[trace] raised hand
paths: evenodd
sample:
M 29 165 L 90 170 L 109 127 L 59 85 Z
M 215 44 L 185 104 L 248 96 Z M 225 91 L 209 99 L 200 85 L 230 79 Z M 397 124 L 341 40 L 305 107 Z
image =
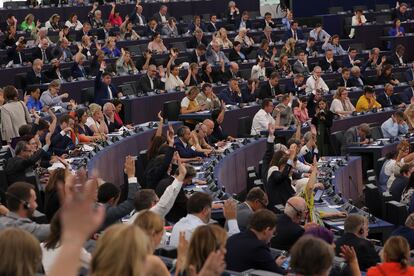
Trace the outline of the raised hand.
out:
M 125 173 L 127 174 L 128 178 L 133 177 L 135 177 L 135 160 L 131 157 L 133 156 L 128 155 L 125 159 L 124 168 Z

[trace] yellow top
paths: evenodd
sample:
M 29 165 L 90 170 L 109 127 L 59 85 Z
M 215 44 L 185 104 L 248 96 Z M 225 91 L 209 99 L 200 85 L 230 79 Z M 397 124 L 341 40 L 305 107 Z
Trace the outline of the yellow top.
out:
M 358 100 L 355 108 L 356 112 L 365 112 L 370 110 L 374 108 L 381 108 L 381 104 L 376 101 L 375 99 L 370 99 L 368 98 L 364 95 L 362 95 Z M 370 102 L 373 100 L 374 100 L 374 103 Z

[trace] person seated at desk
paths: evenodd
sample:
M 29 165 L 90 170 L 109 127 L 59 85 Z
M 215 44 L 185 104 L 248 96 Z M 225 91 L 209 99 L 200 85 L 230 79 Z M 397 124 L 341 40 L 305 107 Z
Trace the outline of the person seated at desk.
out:
M 282 54 L 279 58 L 279 62 L 276 65 L 275 71 L 283 78 L 291 78 L 293 77 L 293 73 L 292 68 L 289 62 L 288 57 L 286 54 Z
M 217 15 L 215 14 L 210 14 L 210 21 L 206 24 L 206 28 L 208 32 L 213 33 L 217 32 L 219 29 L 217 25 Z
M 305 76 L 311 75 L 310 74 L 310 73 L 308 65 L 308 57 L 305 52 L 306 51 L 300 50 L 297 55 L 297 59 L 293 65 L 293 70 L 295 74 L 301 74 Z
M 61 85 L 59 80 L 53 80 L 48 86 L 48 90 L 44 91 L 41 96 L 40 99 L 41 104 L 45 107 L 49 108 L 57 106 L 59 106 L 67 110 L 77 109 L 76 108 L 76 104 L 74 100 L 70 100 L 69 102 L 63 102 L 62 99 L 65 99 L 69 97 L 69 93 L 63 93 L 65 94 L 58 95 L 59 90 L 60 92 Z
M 177 26 L 177 22 L 175 18 L 174 17 L 170 17 L 168 20 L 168 24 L 164 25 L 161 30 L 161 34 L 170 37 L 177 37 L 179 36 L 179 32 Z
M 271 247 L 279 249 L 288 251 L 305 232 L 304 228 L 300 225 L 302 221 L 306 219 L 308 209 L 305 200 L 301 197 L 296 196 L 289 198 L 285 205 L 284 213 L 278 216 L 276 225 L 277 231 L 275 236 L 271 240 Z
M 244 202 L 240 202 L 237 207 L 237 222 L 239 227 L 242 232 L 248 229 L 249 221 L 254 213 L 260 210 L 265 209 L 268 205 L 268 198 L 266 193 L 259 187 L 253 187 L 248 193 Z
M 414 62 L 412 63 L 408 66 L 408 68 L 404 73 L 404 75 L 406 82 L 410 82 L 410 81 L 414 80 Z
M 304 96 L 299 97 L 298 106 L 294 107 L 293 110 L 295 117 L 296 115 L 296 120 L 300 122 L 302 124 L 310 120 L 310 118 L 308 114 L 307 103 L 307 98 Z
M 118 131 L 123 125 L 121 124 L 116 120 L 115 119 L 115 106 L 110 102 L 108 102 L 104 104 L 103 109 L 104 120 L 108 128 L 108 132 L 110 133 Z
M 330 38 L 331 36 L 324 30 L 322 25 L 321 23 L 317 23 L 315 26 L 315 28 L 310 31 L 309 36 L 310 37 L 314 38 L 316 42 L 324 42 L 326 38 Z
M 165 87 L 165 83 L 161 81 L 160 77 L 157 76 L 158 70 L 157 72 L 157 68 L 154 64 L 150 64 L 148 67 L 147 73 L 140 78 L 137 85 L 138 86 L 138 90 L 143 92 L 144 93 L 150 92 L 156 90 L 164 91 Z M 163 77 L 163 72 L 160 71 L 160 73 Z
M 398 19 L 403 22 L 405 22 L 410 19 L 409 13 L 407 9 L 408 9 L 408 7 L 407 3 L 400 3 L 399 1 L 396 3 L 399 3 L 399 7 L 398 5 L 394 11 L 393 10 L 392 17 L 394 19 Z
M 184 81 L 184 85 L 187 86 L 199 86 L 203 82 L 199 74 L 199 65 L 196 63 L 191 63 L 188 68 L 187 76 Z
M 340 44 L 340 40 L 339 35 L 336 35 L 336 34 L 329 38 L 325 38 L 325 41 L 323 45 L 322 44 L 322 49 L 326 51 L 331 50 L 333 51 L 334 56 L 343 55 L 349 54 L 348 53 L 348 52 L 344 50 Z
M 116 38 L 114 37 L 110 37 L 106 39 L 106 43 L 102 49 L 102 50 L 107 58 L 112 58 L 116 57 L 117 58 L 121 56 L 121 51 L 117 48 L 116 43 Z
M 364 94 L 360 96 L 358 100 L 355 108 L 356 112 L 365 112 L 373 110 L 371 109 L 376 109 L 381 108 L 381 104 L 376 101 L 375 92 L 374 88 L 371 86 L 365 86 L 364 89 Z
M 205 109 L 205 105 L 203 106 L 198 103 L 196 99 L 199 93 L 199 88 L 196 87 L 192 87 L 187 93 L 187 95 L 181 100 L 180 109 L 180 114 L 186 114 L 193 113 L 201 111 Z M 188 119 L 190 120 L 185 120 L 185 121 L 188 125 L 195 126 L 196 122 L 192 119 Z
M 179 65 L 175 64 L 174 63 L 178 55 L 178 53 L 172 50 L 170 50 L 170 57 L 168 63 L 166 67 L 167 70 L 166 73 L 165 90 L 168 91 L 174 91 L 172 90 L 178 91 L 182 91 L 185 87 L 186 86 L 179 76 L 180 70 Z
M 353 82 L 356 87 L 364 87 L 366 84 L 367 86 L 367 81 L 365 79 L 361 74 L 361 71 L 360 67 L 357 66 L 353 66 L 351 69 L 351 78 Z
M 262 40 L 258 49 L 257 50 L 257 54 L 256 52 L 257 57 L 261 57 L 264 60 L 268 62 L 274 63 L 274 59 L 275 59 L 277 52 L 277 50 L 274 46 L 272 50 L 270 47 L 269 39 L 268 41 L 266 38 Z
M 345 68 L 351 69 L 354 66 L 358 66 L 361 64 L 361 60 L 357 60 L 356 57 L 358 53 L 358 51 L 354 48 L 350 48 L 348 52 L 348 55 L 344 57 L 344 58 L 342 61 L 342 67 Z
M 346 117 L 350 115 L 355 111 L 355 107 L 352 104 L 348 96 L 348 92 L 345 87 L 338 87 L 333 100 L 330 107 L 330 111 L 342 117 Z
M 50 69 L 45 72 L 46 75 L 49 80 L 58 80 L 63 81 L 67 80 L 70 76 L 70 74 L 65 71 L 62 72 L 60 68 L 61 67 L 61 63 L 60 59 L 55 58 L 53 59 L 52 59 L 50 63 L 51 65 Z
M 395 52 L 391 54 L 391 55 L 387 57 L 387 63 L 392 65 L 395 66 L 405 66 L 406 62 L 404 59 L 405 49 L 405 48 L 403 45 L 399 44 L 396 47 Z
M 252 216 L 247 230 L 229 237 L 226 244 L 226 250 L 227 250 L 225 258 L 228 270 L 240 272 L 250 269 L 264 270 L 266 271 L 285 274 L 285 271 L 280 267 L 285 260 L 285 257 L 279 256 L 276 260 L 272 255 L 268 245 L 273 235 L 277 230 L 277 219 L 275 214 L 268 210 L 265 209 L 256 211 Z
M 198 46 L 203 45 L 206 47 L 208 45 L 208 41 L 206 37 L 205 38 L 204 33 L 202 29 L 196 28 L 192 34 L 193 35 L 187 43 L 187 47 L 193 49 L 193 48 L 197 48 Z M 217 36 L 220 36 L 221 33 L 220 30 L 218 34 L 217 32 Z M 231 48 L 230 46 L 229 48 Z
M 280 56 L 281 55 L 285 54 L 286 55 L 290 58 L 294 58 L 296 54 L 296 45 L 297 41 L 292 38 L 289 38 L 285 43 L 282 48 L 280 52 Z
M 315 66 L 313 70 L 312 75 L 307 79 L 306 84 L 306 93 L 309 94 L 315 94 L 318 89 L 323 94 L 329 91 L 329 88 L 321 76 L 322 72 L 322 68 L 319 66 Z
M 29 62 L 29 60 L 26 56 L 24 50 L 26 47 L 26 41 L 24 37 L 20 37 L 17 42 L 12 45 L 11 48 L 7 49 L 7 61 L 12 63 L 13 64 L 17 64 L 24 65 Z
M 235 41 L 231 50 L 229 54 L 229 60 L 232 61 L 242 62 L 247 61 L 248 58 L 247 57 L 242 51 L 242 45 L 239 41 Z
M 201 74 L 201 78 L 203 82 L 210 83 L 217 83 L 221 81 L 222 79 L 222 74 L 226 73 L 225 72 L 225 68 L 224 63 L 223 61 L 220 65 L 220 69 L 218 70 L 214 69 L 212 64 L 207 63 L 203 63 L 201 67 L 202 71 Z
M 74 126 L 75 122 L 73 117 L 67 114 L 63 114 L 59 119 L 59 124 L 53 134 L 51 139 L 50 150 L 53 154 L 60 156 L 69 152 L 69 150 L 73 150 L 78 142 L 76 138 L 74 130 Z
M 260 56 L 259 55 L 256 59 L 256 64 L 252 66 L 251 71 L 250 78 L 253 79 L 261 80 L 266 81 L 268 80 L 266 74 L 266 63 L 264 58 Z M 274 73 L 276 73 L 275 71 Z
M 296 74 L 295 74 L 293 78 L 289 80 L 285 83 L 285 92 L 290 93 L 297 97 L 297 96 L 304 95 L 305 93 L 306 85 L 304 81 L 305 79 L 304 75 L 300 73 Z
M 268 98 L 265 98 L 262 102 L 261 109 L 254 115 L 252 123 L 251 131 L 251 135 L 259 135 L 263 131 L 267 131 L 269 127 L 269 124 L 274 125 L 275 125 L 275 120 L 272 115 L 273 109 L 274 111 L 274 106 L 272 100 Z
M 188 142 L 189 145 L 198 152 L 200 152 L 204 153 L 208 155 L 212 152 L 214 148 L 207 143 L 205 139 L 208 131 L 207 126 L 202 123 L 198 123 L 195 127 L 193 131 L 191 131 L 191 137 Z
M 344 154 L 347 146 L 360 145 L 368 144 L 369 142 L 368 136 L 369 138 L 371 134 L 371 129 L 369 125 L 365 123 L 362 123 L 362 124 L 352 127 L 345 131 L 342 146 L 341 152 Z
M 220 109 L 221 105 L 220 99 L 216 96 L 214 92 L 210 83 L 205 83 L 202 85 L 201 92 L 197 95 L 196 99 L 199 105 L 203 107 L 204 104 L 205 110 L 209 110 Z
M 367 218 L 360 215 L 352 214 L 345 219 L 344 226 L 344 235 L 336 240 L 336 245 L 335 250 L 337 255 L 339 255 L 341 246 L 345 245 L 352 246 L 356 253 L 358 261 L 361 271 L 365 271 L 372 266 L 375 266 L 380 260 L 379 256 L 375 249 L 374 245 L 367 239 L 369 228 L 369 224 Z
M 118 58 L 116 62 L 116 70 L 118 74 L 138 74 L 138 70 L 135 66 L 134 62 L 129 51 L 125 51 L 122 47 L 121 50 L 121 57 Z
M 109 132 L 108 127 L 105 122 L 103 113 L 102 112 L 102 107 L 95 103 L 93 103 L 89 105 L 89 113 L 90 115 L 87 120 L 85 124 L 87 126 L 91 129 L 94 135 L 94 136 L 98 136 L 104 138 L 106 134 L 110 133 Z
M 148 43 L 148 50 L 152 52 L 151 53 L 160 55 L 165 53 L 169 51 L 168 50 L 164 44 L 160 34 L 159 33 L 155 33 L 152 37 L 151 40 L 152 41 Z
M 259 27 L 262 29 L 263 29 L 267 28 L 265 27 L 276 28 L 276 24 L 275 23 L 272 19 L 272 14 L 270 12 L 266 12 L 264 15 L 264 19 L 260 23 Z
M 213 39 L 213 41 L 208 45 L 206 55 L 206 59 L 209 64 L 214 65 L 218 64 L 222 64 L 226 65 L 230 63 L 227 57 L 221 49 L 217 39 Z
M 242 92 L 238 84 L 238 80 L 234 78 L 230 80 L 228 88 L 224 90 L 219 94 L 219 98 L 227 105 L 236 105 L 242 103 L 243 103 L 243 97 Z
M 414 171 L 414 165 L 412 164 L 404 164 L 400 166 L 399 172 L 395 177 L 389 189 L 389 193 L 392 195 L 392 200 L 394 200 L 398 202 L 400 202 L 402 194 L 404 189 L 407 185 L 409 181 L 409 179 L 411 175 Z
M 332 50 L 331 49 L 327 49 L 325 53 L 325 58 L 319 61 L 319 65 L 324 72 L 337 72 L 339 68 L 339 66 L 335 60 L 334 59 L 334 55 Z
M 79 140 L 80 143 L 88 143 L 100 140 L 103 137 L 97 136 L 99 135 L 94 135 L 94 133 L 86 124 L 88 117 L 88 115 L 85 109 L 77 109 L 75 112 L 75 119 L 76 117 L 77 121 L 75 124 L 75 131 Z
M 86 56 L 85 55 L 81 53 L 77 53 L 74 58 L 74 63 L 71 68 L 71 74 L 72 78 L 77 79 L 82 78 L 86 78 L 89 74 L 89 70 L 84 65 L 86 60 Z
M 206 65 L 206 59 L 205 55 L 206 51 L 206 46 L 200 43 L 190 55 L 190 62 L 192 63 L 196 63 L 200 66 L 203 66 L 205 63 Z
M 203 30 L 201 31 L 205 31 L 207 30 L 206 27 L 202 21 L 200 16 L 199 15 L 195 15 L 193 19 L 193 22 L 189 24 L 188 29 L 188 33 L 193 33 L 197 28 Z
M 363 10 L 361 9 L 356 9 L 353 16 L 351 20 L 351 23 L 352 27 L 355 26 L 363 26 L 367 21 L 366 17 L 363 14 Z M 350 39 L 354 38 L 355 34 L 355 28 L 351 28 L 349 36 Z
M 47 64 L 48 62 L 52 60 L 53 57 L 51 48 L 49 48 L 49 42 L 46 38 L 42 38 L 40 42 L 38 46 L 39 47 L 35 47 L 32 57 L 33 63 L 35 59 L 39 59 L 43 61 L 43 63 Z
M 260 89 L 258 92 L 258 96 L 256 96 L 260 99 L 270 98 L 274 98 L 278 95 L 282 94 L 279 84 L 280 77 L 278 73 L 277 72 L 273 72 L 270 76 L 268 81 L 265 81 L 267 82 L 261 84 Z
M 393 77 L 392 68 L 393 68 L 391 64 L 386 64 L 382 66 L 382 70 L 380 71 L 379 72 L 378 77 L 377 84 L 383 84 L 389 83 L 393 85 L 395 85 L 399 84 L 399 80 Z
M 283 41 L 287 41 L 289 38 L 293 38 L 296 41 L 300 40 L 304 40 L 304 36 L 302 30 L 299 29 L 299 24 L 298 22 L 294 20 L 290 25 L 290 29 L 286 31 L 283 37 Z
M 401 100 L 399 95 L 398 94 L 394 94 L 394 87 L 392 84 L 388 83 L 384 86 L 384 92 L 380 93 L 377 97 L 377 101 L 380 103 L 383 108 L 397 106 L 401 108 L 406 106 L 405 105 Z
M 31 70 L 28 71 L 25 79 L 26 85 L 39 84 L 46 83 L 50 81 L 48 77 L 42 71 L 43 65 L 43 61 L 40 59 L 35 59 L 33 62 Z
M 28 89 L 27 94 L 28 97 L 27 98 L 26 105 L 28 110 L 31 111 L 43 111 L 43 106 L 40 100 L 40 89 L 35 87 L 31 87 L 33 88 Z
M 105 41 L 109 38 L 111 37 L 115 37 L 116 36 L 116 32 L 115 34 L 112 24 L 110 23 L 112 22 L 106 21 L 103 27 L 99 28 L 97 31 L 97 36 L 99 40 L 101 40 Z
M 391 233 L 391 236 L 399 236 L 404 237 L 408 242 L 410 247 L 410 251 L 414 249 L 414 214 L 410 214 L 407 218 L 405 222 L 405 224 L 400 226 Z
M 319 102 L 323 99 L 321 90 L 318 89 L 314 92 L 316 93 L 311 93 L 308 98 L 307 104 L 308 114 L 310 118 L 313 118 L 317 112 L 318 106 L 319 106 Z
M 177 137 L 174 144 L 175 149 L 178 151 L 180 157 L 185 161 L 195 161 L 193 160 L 201 161 L 201 158 L 208 156 L 208 154 L 203 152 L 199 152 L 195 150 L 190 146 L 189 141 L 191 137 L 191 133 L 190 128 L 186 126 L 181 126 L 177 131 Z
M 106 72 L 104 72 L 106 68 L 106 64 L 103 60 L 100 65 L 100 69 L 97 74 L 94 83 L 95 84 L 94 91 L 94 101 L 95 103 L 103 105 L 108 99 L 111 100 L 117 97 L 121 97 L 123 93 L 117 92 L 117 88 L 115 86 L 112 82 L 112 77 L 110 73 Z
M 381 125 L 381 130 L 384 138 L 394 138 L 400 135 L 404 135 L 409 132 L 408 131 L 408 126 L 406 122 L 405 121 L 405 114 L 401 111 L 398 110 L 387 120 Z
M 357 83 L 355 83 L 353 78 L 351 78 L 350 74 L 350 70 L 347 68 L 342 68 L 341 77 L 338 82 L 337 85 L 339 87 L 343 87 L 347 88 L 356 87 L 357 85 Z
M 398 94 L 399 98 L 404 104 L 409 105 L 410 105 L 412 100 L 414 96 L 414 81 L 410 81 L 409 84 L 410 86 L 406 88 L 400 93 Z

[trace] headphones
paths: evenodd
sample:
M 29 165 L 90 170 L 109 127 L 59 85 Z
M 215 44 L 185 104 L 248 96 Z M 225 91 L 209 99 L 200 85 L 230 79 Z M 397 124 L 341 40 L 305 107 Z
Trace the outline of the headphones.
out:
M 28 202 L 24 200 L 23 200 L 17 196 L 11 193 L 6 192 L 5 194 L 8 196 L 13 198 L 21 202 L 22 204 L 23 202 L 23 207 L 26 211 L 27 210 L 31 209 L 29 202 Z

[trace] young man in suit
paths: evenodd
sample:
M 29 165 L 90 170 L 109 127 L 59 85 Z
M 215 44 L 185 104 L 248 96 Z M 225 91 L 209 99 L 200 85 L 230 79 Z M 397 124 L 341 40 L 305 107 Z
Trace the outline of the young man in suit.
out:
M 55 131 L 52 137 L 50 149 L 51 152 L 59 156 L 68 153 L 69 150 L 72 150 L 76 147 L 72 140 L 71 136 L 74 130 L 74 119 L 70 115 L 66 114 L 59 117 L 59 126 L 57 126 Z
M 283 274 L 285 271 L 279 267 L 285 259 L 285 257 L 279 257 L 275 260 L 272 255 L 268 245 L 276 229 L 277 220 L 275 214 L 269 210 L 263 209 L 254 213 L 251 217 L 248 229 L 245 231 L 234 235 L 228 238 L 226 245 L 227 252 L 226 255 L 226 259 L 227 269 L 239 272 L 251 269 L 263 270 Z
M 155 13 L 153 16 L 153 18 L 158 22 L 156 23 L 164 25 L 168 23 L 168 18 L 170 17 L 168 13 L 168 7 L 166 5 L 162 5 L 159 10 L 159 12 Z
M 304 36 L 302 31 L 299 28 L 298 30 L 298 25 L 299 25 L 297 21 L 293 21 L 291 25 L 291 29 L 287 30 L 284 35 L 283 41 L 287 41 L 289 38 L 293 38 L 296 40 L 294 41 L 300 40 L 304 40 Z
M 242 28 L 245 28 L 249 30 L 253 29 L 252 28 L 252 24 L 249 18 L 249 15 L 248 11 L 244 11 L 241 16 L 240 20 L 236 21 L 235 26 L 237 31 L 238 30 Z
M 299 73 L 304 75 L 305 76 L 311 75 L 310 74 L 310 70 L 308 65 L 307 56 L 305 52 L 306 51 L 300 50 L 298 53 L 296 62 L 294 63 L 293 68 L 294 73 Z
M 357 83 L 355 83 L 354 79 L 351 78 L 350 74 L 350 70 L 347 68 L 342 68 L 341 76 L 338 82 L 338 87 L 345 87 L 347 88 L 352 87 L 356 87 L 357 85 Z
M 39 47 L 36 47 L 32 55 L 32 60 L 39 59 L 43 61 L 43 63 L 49 63 L 53 58 L 50 47 L 49 49 L 49 43 L 47 39 L 46 38 L 42 38 L 40 42 L 38 46 Z
M 145 93 L 150 92 L 156 90 L 164 90 L 164 83 L 157 76 L 157 69 L 155 65 L 151 64 L 148 68 L 147 73 L 139 79 L 138 84 L 138 89 L 143 92 Z
M 279 86 L 279 80 L 280 78 L 278 74 L 279 73 L 273 72 L 270 76 L 269 80 L 261 85 L 258 96 L 258 98 L 262 99 L 269 98 L 275 98 L 275 96 L 281 93 Z
M 348 68 L 352 68 L 354 66 L 358 66 L 362 63 L 361 62 L 360 60 L 356 60 L 356 57 L 358 53 L 356 49 L 352 48 L 350 48 L 348 52 L 348 55 L 344 57 L 342 64 L 342 67 Z
M 196 63 L 201 67 L 205 62 L 206 64 L 206 59 L 205 55 L 206 51 L 206 46 L 203 44 L 199 44 L 191 54 L 190 57 L 190 62 L 192 63 Z
M 305 82 L 304 81 L 305 79 L 303 75 L 301 74 L 296 74 L 293 79 L 289 80 L 285 85 L 285 91 L 283 92 L 290 93 L 291 93 L 296 96 L 305 94 L 306 86 Z
M 100 66 L 100 70 L 99 70 L 95 79 L 95 83 L 94 102 L 102 106 L 106 101 L 107 100 L 111 100 L 115 98 L 123 96 L 122 95 L 122 93 L 118 93 L 116 88 L 114 84 L 110 83 L 112 82 L 112 78 L 110 73 L 106 72 L 104 72 L 106 68 L 105 62 L 102 62 Z
M 213 33 L 217 32 L 219 30 L 219 26 L 217 24 L 217 15 L 213 14 L 211 14 L 210 17 L 210 21 L 211 22 L 207 23 L 206 28 L 208 32 Z
M 351 78 L 353 81 L 355 85 L 355 86 L 359 87 L 363 87 L 367 85 L 368 84 L 364 77 L 361 74 L 361 69 L 357 66 L 353 66 L 351 69 Z
M 345 219 L 344 228 L 344 235 L 335 242 L 336 246 L 335 250 L 337 255 L 339 256 L 341 250 L 340 249 L 342 245 L 347 245 L 353 247 L 356 253 L 358 261 L 361 271 L 365 271 L 372 266 L 374 266 L 381 261 L 380 260 L 379 256 L 375 249 L 374 245 L 367 239 L 368 233 L 368 222 L 366 218 L 360 215 L 352 214 Z
M 227 105 L 235 105 L 239 104 L 243 102 L 243 98 L 242 93 L 238 84 L 238 80 L 236 78 L 232 78 L 229 82 L 229 86 L 219 94 L 219 98 Z
M 262 189 L 258 187 L 253 187 L 248 193 L 244 202 L 238 204 L 237 209 L 237 222 L 239 227 L 241 231 L 245 231 L 248 227 L 248 223 L 252 215 L 257 211 L 267 208 L 268 202 L 268 198 L 266 193 Z

